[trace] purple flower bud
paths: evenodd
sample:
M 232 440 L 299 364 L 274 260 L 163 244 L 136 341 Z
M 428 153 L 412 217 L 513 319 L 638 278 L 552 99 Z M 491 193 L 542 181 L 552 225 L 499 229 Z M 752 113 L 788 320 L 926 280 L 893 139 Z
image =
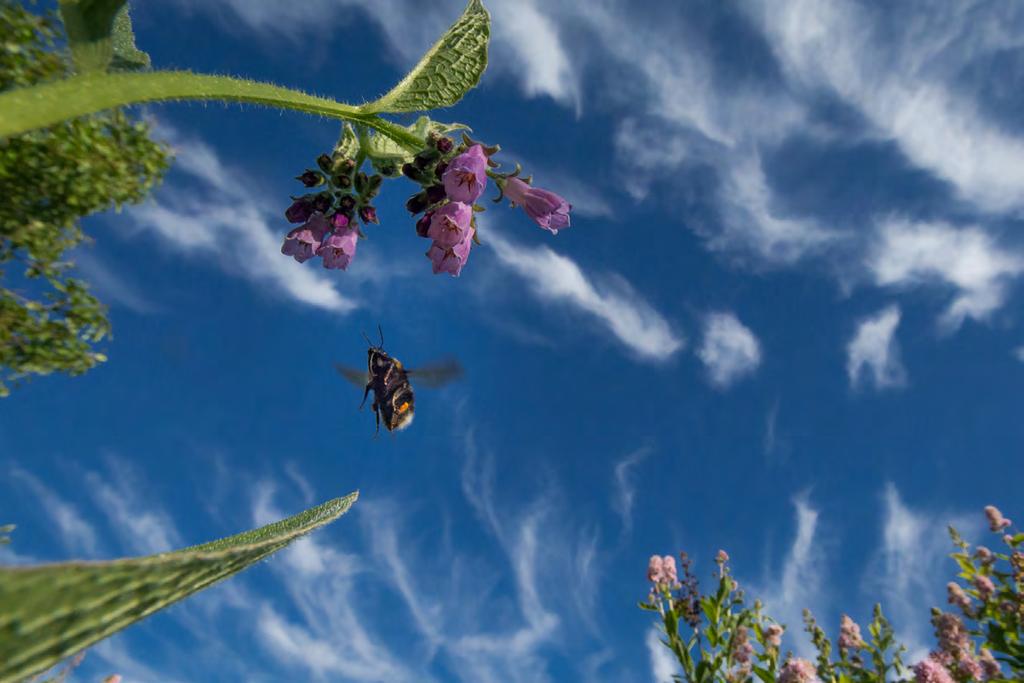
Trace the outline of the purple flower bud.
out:
M 522 207 L 527 214 L 538 226 L 555 234 L 560 230 L 570 227 L 570 218 L 569 213 L 572 207 L 566 200 L 557 194 L 543 189 L 533 187 L 518 178 L 513 177 L 507 180 L 504 189 L 504 194 L 516 205 Z
M 307 197 L 303 197 L 294 201 L 290 207 L 285 211 L 285 216 L 289 223 L 303 223 L 308 220 L 314 211 L 312 204 Z
M 371 206 L 364 206 L 359 209 L 359 215 L 362 221 L 366 224 L 374 223 L 378 225 L 379 221 L 375 207 Z
M 339 201 L 339 208 L 347 214 L 351 212 L 354 208 L 356 204 L 355 198 L 351 195 L 344 195 Z
M 434 204 L 446 199 L 446 194 L 444 186 L 439 184 L 435 184 L 426 189 L 426 197 L 429 204 Z
M 329 226 L 322 213 L 314 213 L 305 224 L 290 231 L 287 235 L 281 249 L 283 254 L 291 256 L 301 264 L 313 256 L 321 246 L 321 242 Z
M 305 187 L 315 187 L 323 182 L 323 176 L 319 173 L 308 168 L 304 173 L 297 177 L 296 179 L 302 182 Z
M 331 195 L 322 192 L 313 199 L 313 209 L 322 213 L 326 213 L 331 207 Z
M 332 215 L 330 222 L 332 229 L 336 231 L 341 231 L 348 227 L 350 223 L 348 216 L 339 212 Z
M 450 138 L 446 137 L 439 137 L 436 141 L 435 146 L 442 154 L 446 154 L 450 152 L 453 148 L 453 142 Z
M 435 168 L 435 177 L 439 180 L 443 178 L 444 174 L 447 170 L 449 164 L 445 161 L 440 161 Z
M 424 238 L 428 237 L 428 232 L 434 213 L 433 211 L 427 211 L 425 215 L 418 220 L 416 224 L 416 231 L 419 236 Z
M 442 248 L 449 248 L 461 243 L 471 236 L 471 224 L 473 213 L 471 207 L 461 202 L 450 202 L 434 211 L 427 235 Z
M 431 259 L 434 273 L 447 272 L 455 277 L 459 275 L 468 258 L 472 245 L 472 237 L 468 237 L 464 241 L 450 248 L 441 247 L 437 242 L 433 242 L 426 255 Z
M 426 192 L 420 192 L 410 197 L 406 202 L 405 207 L 410 213 L 414 215 L 423 211 L 429 206 Z
M 487 157 L 482 146 L 478 144 L 471 147 L 465 152 L 452 159 L 443 175 L 444 188 L 448 197 L 455 201 L 464 202 L 470 204 L 476 201 L 484 191 L 487 179 L 486 175 Z

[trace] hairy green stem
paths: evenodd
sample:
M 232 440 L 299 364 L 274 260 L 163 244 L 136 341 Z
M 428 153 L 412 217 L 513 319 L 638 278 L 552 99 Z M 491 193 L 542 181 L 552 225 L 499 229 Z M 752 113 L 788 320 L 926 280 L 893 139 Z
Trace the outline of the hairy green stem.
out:
M 371 114 L 363 112 L 361 108 L 275 85 L 230 77 L 199 74 L 183 71 L 157 71 L 136 73 L 89 73 L 58 81 L 0 93 L 0 139 L 53 125 L 65 120 L 122 106 L 140 103 L 179 100 L 214 100 L 265 105 L 361 123 L 378 131 L 412 151 L 420 150 L 425 142 L 402 127 Z

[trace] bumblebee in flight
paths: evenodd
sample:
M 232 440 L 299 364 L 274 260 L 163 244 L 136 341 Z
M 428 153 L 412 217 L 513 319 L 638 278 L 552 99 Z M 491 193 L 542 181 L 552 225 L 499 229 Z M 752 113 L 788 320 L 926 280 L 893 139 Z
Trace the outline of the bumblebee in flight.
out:
M 401 362 L 384 351 L 382 333 L 379 328 L 380 344 L 374 346 L 364 334 L 368 344 L 366 373 L 337 363 L 336 369 L 349 381 L 364 388 L 362 408 L 371 390 L 374 394 L 372 408 L 375 414 L 378 434 L 382 422 L 388 432 L 405 429 L 412 423 L 415 410 L 415 399 L 410 377 L 427 387 L 439 387 L 462 376 L 462 369 L 458 361 L 450 360 L 414 369 L 408 369 Z

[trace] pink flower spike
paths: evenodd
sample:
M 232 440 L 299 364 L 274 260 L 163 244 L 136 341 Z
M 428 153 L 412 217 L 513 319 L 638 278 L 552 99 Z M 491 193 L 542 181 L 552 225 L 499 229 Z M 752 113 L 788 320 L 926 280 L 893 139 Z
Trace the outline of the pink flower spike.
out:
M 990 525 L 990 529 L 994 532 L 1001 531 L 1012 524 L 1011 520 L 1004 518 L 999 509 L 990 505 L 983 508 Z
M 931 656 L 918 663 L 913 669 L 916 683 L 955 683 L 954 679 L 946 668 Z
M 518 178 L 512 177 L 507 180 L 504 187 L 504 194 L 516 205 L 522 207 L 527 214 L 538 226 L 555 234 L 560 230 L 570 227 L 570 212 L 572 207 L 566 200 L 556 193 L 539 188 L 535 188 Z
M 805 659 L 795 658 L 788 661 L 782 668 L 779 673 L 777 680 L 778 683 L 810 683 L 816 680 L 816 671 L 814 665 Z
M 650 558 L 647 573 L 648 580 L 656 584 L 661 583 L 664 577 L 663 558 L 664 557 L 655 555 Z
M 975 576 L 975 586 L 979 592 L 979 595 L 982 601 L 986 601 L 991 597 L 995 590 L 995 587 L 992 581 L 988 576 L 982 575 Z
M 447 197 L 454 201 L 472 204 L 481 196 L 485 188 L 487 179 L 486 173 L 487 163 L 487 157 L 481 145 L 477 144 L 471 147 L 450 161 L 442 176 L 442 180 Z
M 673 556 L 666 555 L 662 559 L 662 563 L 664 579 L 670 586 L 676 584 L 678 580 L 675 560 Z

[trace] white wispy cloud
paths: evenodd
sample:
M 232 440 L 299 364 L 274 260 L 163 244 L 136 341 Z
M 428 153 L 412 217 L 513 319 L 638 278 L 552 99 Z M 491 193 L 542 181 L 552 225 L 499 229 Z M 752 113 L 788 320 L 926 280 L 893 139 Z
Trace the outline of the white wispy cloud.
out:
M 273 291 L 301 303 L 335 313 L 347 313 L 357 306 L 355 299 L 340 292 L 333 274 L 295 262 L 279 253 L 287 226 L 281 215 L 283 208 L 268 201 L 255 182 L 241 170 L 225 164 L 217 152 L 203 141 L 183 134 L 163 121 L 156 128 L 159 136 L 168 140 L 175 150 L 175 163 L 165 185 L 146 203 L 126 210 L 125 214 L 135 230 L 152 233 L 178 252 L 208 259 L 227 271 L 261 285 L 270 285 Z
M 633 451 L 616 463 L 613 469 L 614 494 L 611 500 L 612 509 L 620 516 L 622 524 L 623 534 L 627 535 L 631 532 L 633 524 L 633 510 L 637 487 L 633 473 L 634 469 L 652 454 L 653 450 L 647 446 Z
M 882 135 L 896 142 L 911 161 L 953 184 L 961 196 L 990 211 L 1020 208 L 1024 203 L 1024 141 L 997 123 L 956 83 L 966 66 L 983 56 L 1019 43 L 1020 28 L 1024 27 L 1024 13 L 1018 8 L 1008 11 L 997 4 L 977 2 L 956 3 L 928 2 L 888 6 L 887 11 L 873 12 L 850 0 L 791 0 L 748 3 L 790 79 L 804 87 L 827 87 L 864 114 Z
M 1016 359 L 1024 363 L 1024 345 L 1014 348 L 1013 354 Z
M 554 251 L 546 246 L 530 247 L 513 243 L 492 228 L 486 230 L 486 244 L 494 249 L 501 264 L 523 279 L 532 293 L 543 301 L 562 303 L 592 315 L 611 332 L 613 336 L 642 358 L 655 361 L 665 360 L 684 347 L 684 339 L 674 331 L 666 319 L 635 293 L 630 285 L 619 276 L 608 277 L 599 282 L 592 276 L 587 276 L 575 261 Z
M 869 266 L 878 285 L 904 287 L 932 283 L 954 289 L 955 297 L 940 320 L 947 330 L 957 329 L 967 317 L 983 321 L 1004 303 L 1010 282 L 1024 271 L 1024 253 L 999 246 L 992 237 L 978 227 L 959 229 L 944 223 L 916 223 L 900 220 L 889 220 L 881 226 L 876 243 L 869 257 Z
M 802 612 L 806 608 L 820 614 L 825 605 L 828 567 L 826 561 L 827 555 L 818 536 L 819 512 L 811 505 L 808 494 L 803 493 L 793 499 L 796 516 L 796 535 L 782 563 L 781 572 L 775 576 L 769 574 L 754 584 L 753 594 L 761 596 L 767 614 L 787 625 L 786 642 L 804 657 L 813 653 L 813 646 L 802 630 Z
M 89 284 L 90 288 L 101 300 L 122 306 L 136 313 L 149 314 L 157 311 L 158 307 L 137 285 L 131 282 L 122 274 L 117 273 L 95 254 L 88 250 L 81 248 L 75 251 L 71 258 L 79 272 Z
M 906 372 L 901 361 L 895 334 L 901 318 L 899 306 L 890 305 L 873 316 L 863 319 L 859 324 L 856 332 L 847 346 L 847 372 L 851 385 L 857 388 L 860 384 L 865 370 L 878 390 L 903 386 L 906 382 Z
M 9 470 L 9 477 L 25 487 L 38 504 L 38 508 L 43 511 L 48 520 L 57 528 L 64 548 L 69 552 L 85 554 L 85 559 L 96 558 L 100 546 L 95 528 L 86 521 L 80 509 L 75 505 L 59 495 L 32 473 L 18 467 L 14 467 Z
M 679 673 L 680 668 L 675 658 L 668 648 L 661 641 L 662 636 L 658 630 L 653 627 L 647 630 L 645 637 L 645 644 L 648 652 L 649 662 L 654 683 L 672 683 L 674 675 Z
M 751 330 L 740 322 L 734 313 L 727 312 L 718 312 L 707 315 L 705 320 L 703 342 L 697 354 L 707 369 L 709 378 L 712 384 L 719 388 L 727 388 L 743 377 L 752 374 L 760 364 L 761 360 L 760 344 Z
M 167 511 L 145 494 L 141 476 L 130 463 L 122 458 L 112 457 L 108 459 L 108 476 L 95 472 L 88 472 L 85 476 L 88 490 L 97 506 L 107 518 L 112 528 L 131 552 L 139 554 L 150 554 L 170 551 L 183 546 L 181 536 Z
M 968 538 L 978 533 L 980 525 L 977 519 L 963 515 L 939 514 L 935 511 L 913 511 L 902 499 L 896 486 L 890 482 L 883 491 L 882 539 L 876 554 L 869 564 L 862 582 L 865 591 L 882 597 L 885 611 L 889 614 L 900 641 L 907 645 L 909 652 L 908 661 L 913 663 L 923 658 L 935 646 L 928 612 L 932 606 L 944 604 L 944 584 L 957 571 L 948 556 L 952 548 L 945 528 L 951 523 Z

